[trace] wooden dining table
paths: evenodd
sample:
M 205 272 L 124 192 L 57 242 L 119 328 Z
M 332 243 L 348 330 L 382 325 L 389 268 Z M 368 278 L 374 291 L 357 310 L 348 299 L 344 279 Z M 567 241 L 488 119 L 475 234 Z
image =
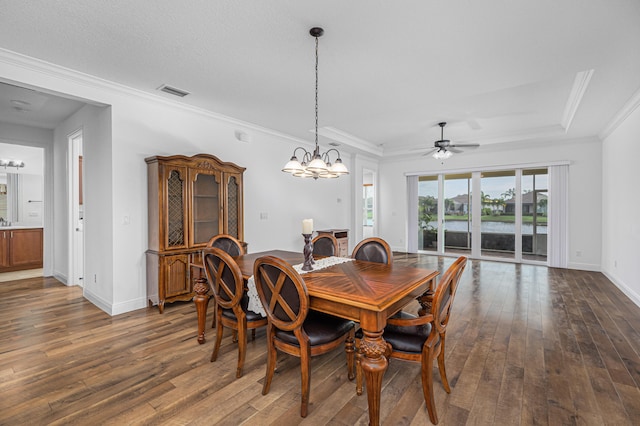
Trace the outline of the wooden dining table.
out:
M 385 355 L 388 349 L 383 337 L 383 332 L 388 318 L 416 299 L 424 299 L 425 295 L 433 291 L 438 271 L 411 267 L 397 264 L 388 265 L 379 263 L 354 260 L 307 272 L 301 275 L 308 289 L 310 308 L 358 322 L 363 332 L 363 338 L 360 343 L 361 365 L 364 374 L 367 391 L 370 425 L 378 425 L 380 417 L 380 401 L 383 376 L 389 364 Z M 261 252 L 242 255 L 234 258 L 239 266 L 245 280 L 251 278 L 255 260 L 263 256 L 274 256 L 282 259 L 293 265 L 302 263 L 305 259 L 302 253 L 279 250 Z M 195 287 L 197 295 L 195 299 L 198 315 L 199 340 L 204 341 L 204 333 L 208 287 L 201 283 Z

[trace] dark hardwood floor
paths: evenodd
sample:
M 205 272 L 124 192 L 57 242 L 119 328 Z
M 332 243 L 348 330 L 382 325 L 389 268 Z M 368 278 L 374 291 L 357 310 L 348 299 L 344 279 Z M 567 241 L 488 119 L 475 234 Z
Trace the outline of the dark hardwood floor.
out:
M 110 317 L 82 297 L 82 288 L 66 287 L 52 278 L 34 278 L 0 283 L 0 425 L 80 424 L 85 425 L 113 424 L 292 425 L 351 425 L 368 423 L 366 395 L 355 396 L 355 383 L 348 380 L 343 350 L 312 358 L 309 416 L 301 420 L 299 359 L 281 354 L 269 395 L 261 395 L 266 362 L 264 329 L 258 331 L 256 341 L 249 342 L 243 378 L 235 379 L 237 347 L 226 332 L 217 362 L 209 362 L 215 332 L 209 328 L 204 346 L 196 343 L 196 312 L 192 302 L 169 304 L 161 316 L 155 307 Z M 442 425 L 531 425 L 535 424 L 640 425 L 640 309 L 600 273 L 483 261 L 470 261 L 458 289 L 447 338 L 446 365 L 452 392 L 446 395 L 435 372 L 435 401 Z M 421 389 L 419 365 L 391 359 L 383 384 L 381 412 L 382 424 L 429 424 Z M 454 259 L 396 253 L 394 261 L 444 270 Z

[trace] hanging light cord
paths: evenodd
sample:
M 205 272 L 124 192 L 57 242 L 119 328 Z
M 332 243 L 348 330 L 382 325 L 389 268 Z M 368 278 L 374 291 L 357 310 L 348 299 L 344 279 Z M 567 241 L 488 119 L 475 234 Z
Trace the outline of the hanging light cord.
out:
M 316 151 L 318 148 L 318 35 L 315 38 L 315 137 Z

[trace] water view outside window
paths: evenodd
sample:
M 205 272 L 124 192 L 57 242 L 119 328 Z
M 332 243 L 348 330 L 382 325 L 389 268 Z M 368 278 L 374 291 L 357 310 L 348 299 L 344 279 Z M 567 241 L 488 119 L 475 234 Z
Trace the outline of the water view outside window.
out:
M 437 251 L 438 231 L 437 223 L 438 213 L 438 176 L 421 176 L 418 180 L 418 192 L 419 196 L 418 205 L 418 248 L 422 250 L 431 251 Z
M 470 255 L 471 249 L 471 205 L 472 201 L 471 192 L 471 173 L 465 173 L 463 174 L 449 174 L 444 176 L 444 217 L 443 224 L 445 232 L 445 252 Z
M 482 172 L 481 177 L 481 256 L 496 256 L 510 258 L 515 258 L 515 243 L 516 239 L 515 220 L 515 215 L 506 211 L 507 200 L 514 198 L 516 185 L 515 176 L 515 170 L 502 171 Z
M 547 261 L 547 251 L 548 185 L 548 173 L 546 168 L 542 169 L 523 170 L 522 179 L 522 196 L 521 200 L 522 208 L 522 221 L 523 225 L 522 234 L 522 255 L 523 259 L 539 261 Z
M 430 252 L 471 255 L 472 249 L 484 258 L 490 257 L 543 262 L 547 261 L 547 246 L 548 172 L 546 168 L 448 174 L 440 179 L 438 175 L 418 176 L 418 250 Z M 479 238 L 472 238 L 472 213 L 474 203 L 480 204 L 475 206 L 480 215 L 474 226 L 480 226 Z M 480 189 L 480 195 L 475 197 L 471 194 L 475 183 Z M 439 219 L 442 224 L 441 229 L 438 228 Z M 443 193 L 442 201 L 437 197 Z M 516 219 L 521 219 L 519 226 Z

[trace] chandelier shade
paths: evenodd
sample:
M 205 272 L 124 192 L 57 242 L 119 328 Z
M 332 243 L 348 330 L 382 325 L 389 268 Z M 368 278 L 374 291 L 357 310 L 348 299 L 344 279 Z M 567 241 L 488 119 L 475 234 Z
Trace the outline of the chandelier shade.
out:
M 348 169 L 341 160 L 340 153 L 337 149 L 333 148 L 321 154 L 318 143 L 318 38 L 324 34 L 323 28 L 315 27 L 310 30 L 310 34 L 315 38 L 315 148 L 313 152 L 308 151 L 302 147 L 296 147 L 290 159 L 281 170 L 295 177 L 307 178 L 310 177 L 314 179 L 323 178 L 337 178 L 343 175 L 349 174 Z M 335 161 L 331 164 L 330 155 L 329 154 L 335 152 L 336 157 Z M 296 154 L 300 150 L 302 151 L 301 162 L 296 155 Z

